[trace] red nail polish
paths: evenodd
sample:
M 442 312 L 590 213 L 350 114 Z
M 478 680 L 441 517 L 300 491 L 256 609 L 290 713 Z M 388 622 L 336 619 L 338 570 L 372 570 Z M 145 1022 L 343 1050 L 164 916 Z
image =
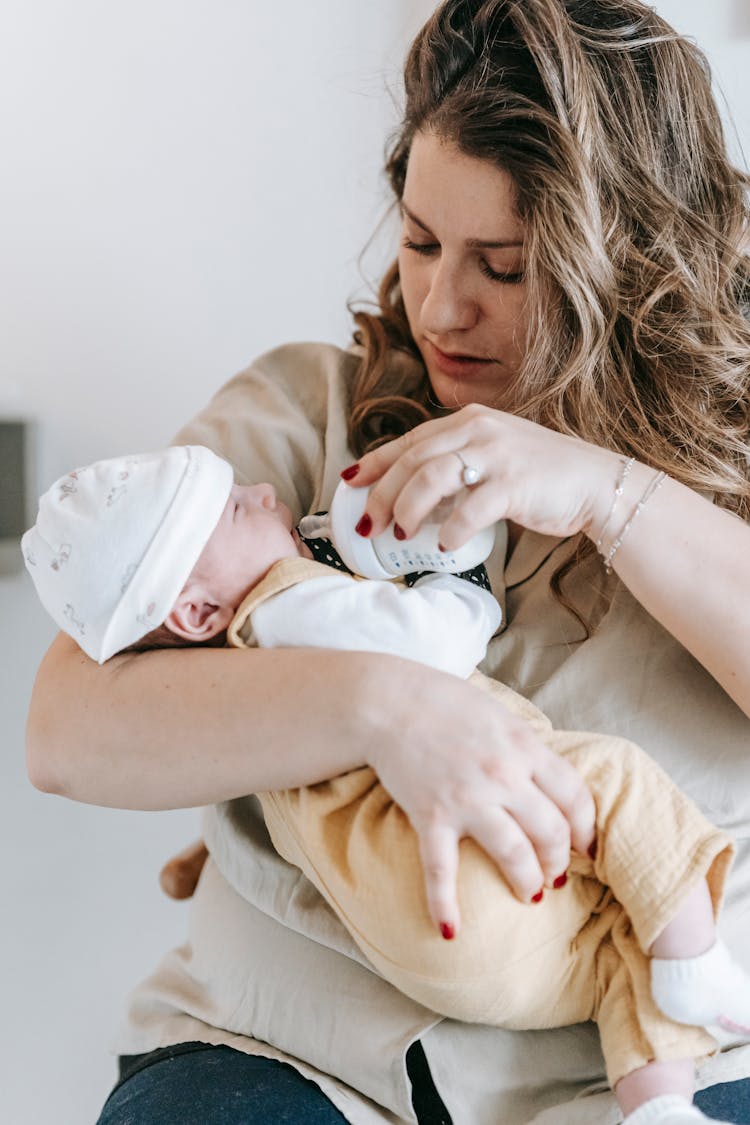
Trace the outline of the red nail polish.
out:
M 542 889 L 531 897 L 531 902 L 538 903 L 542 901 L 544 892 L 542 887 Z
M 566 872 L 558 876 L 553 882 L 553 887 L 556 889 L 560 889 L 566 885 L 568 877 Z
M 455 929 L 453 925 L 445 922 L 440 924 L 440 930 L 442 937 L 446 940 L 452 940 L 455 936 Z
M 588 849 L 587 853 L 591 860 L 594 861 L 597 855 L 597 842 L 598 841 L 594 840 Z
M 370 533 L 372 529 L 372 521 L 370 516 L 365 512 L 360 519 L 355 528 L 356 533 L 366 538 Z
M 401 541 L 405 540 L 407 536 L 404 530 L 396 523 L 394 523 L 394 528 L 393 530 L 394 536 L 397 540 Z
M 438 549 L 441 553 L 445 553 L 446 552 L 446 548 L 440 543 L 438 543 Z
M 340 472 L 341 478 L 345 481 L 351 480 L 359 473 L 360 469 L 359 463 L 356 463 L 347 467 Z

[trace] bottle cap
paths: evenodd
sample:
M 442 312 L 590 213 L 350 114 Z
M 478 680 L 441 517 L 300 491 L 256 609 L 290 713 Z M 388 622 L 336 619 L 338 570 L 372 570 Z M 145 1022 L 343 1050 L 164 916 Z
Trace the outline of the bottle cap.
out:
M 367 578 L 376 579 L 390 579 L 393 575 L 381 565 L 375 550 L 374 541 L 360 535 L 354 530 L 365 510 L 369 492 L 369 488 L 352 488 L 342 481 L 336 489 L 330 511 L 331 524 L 335 547 L 347 567 L 353 572 Z

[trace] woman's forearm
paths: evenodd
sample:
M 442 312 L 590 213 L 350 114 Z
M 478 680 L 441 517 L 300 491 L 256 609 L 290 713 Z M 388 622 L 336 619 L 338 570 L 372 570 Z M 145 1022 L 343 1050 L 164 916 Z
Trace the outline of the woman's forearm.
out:
M 33 691 L 27 730 L 27 760 L 30 779 L 38 788 L 91 804 L 144 810 L 200 806 L 253 792 L 311 784 L 365 763 L 369 744 L 383 721 L 382 694 L 377 697 L 378 673 L 391 658 L 368 654 L 302 650 L 173 649 L 118 656 L 101 667 L 88 659 L 70 639 L 60 634 L 44 658 Z M 408 673 L 407 662 L 398 661 L 400 677 Z
M 594 803 L 580 775 L 540 739 L 532 726 L 499 704 L 493 696 L 457 676 L 392 655 L 303 649 L 170 649 L 116 657 L 99 668 L 66 637 L 59 636 L 40 667 L 33 694 L 28 727 L 28 772 L 36 787 L 80 801 L 114 807 L 149 810 L 205 805 L 265 790 L 292 788 L 326 780 L 363 764 L 371 766 L 418 834 L 429 902 L 436 918 L 457 919 L 456 878 L 459 840 L 468 836 L 477 839 L 519 896 L 528 901 L 544 881 L 550 886 L 567 864 L 571 845 L 584 854 L 594 838 Z
M 613 559 L 612 566 L 640 603 L 704 666 L 745 713 L 750 713 L 750 526 L 719 509 L 688 488 L 668 478 L 633 521 Z M 655 473 L 645 465 L 635 465 L 621 500 L 622 520 L 632 513 Z

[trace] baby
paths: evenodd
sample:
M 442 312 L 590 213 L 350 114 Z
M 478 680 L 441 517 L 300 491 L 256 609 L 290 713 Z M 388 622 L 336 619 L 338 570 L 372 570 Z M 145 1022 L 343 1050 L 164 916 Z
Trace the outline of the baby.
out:
M 390 652 L 466 677 L 530 722 L 542 739 L 579 769 L 593 793 L 597 811 L 597 850 L 591 857 L 574 857 L 552 893 L 530 905 L 515 898 L 486 854 L 472 840 L 462 840 L 459 889 L 463 922 L 460 940 L 444 943 L 437 935 L 425 901 L 416 835 L 368 766 L 316 786 L 259 795 L 276 850 L 310 877 L 377 970 L 398 988 L 434 1011 L 456 1019 L 519 1028 L 553 1027 L 596 1018 L 609 1078 L 629 1125 L 661 1121 L 675 1125 L 706 1119 L 691 1102 L 693 1061 L 717 1047 L 705 1028 L 717 1026 L 742 1036 L 750 1032 L 750 983 L 715 934 L 715 923 L 733 850 L 729 838 L 713 827 L 647 756 L 631 743 L 607 736 L 553 730 L 546 717 L 520 695 L 474 671 L 500 621 L 500 607 L 486 588 L 449 573 L 424 574 L 412 584 L 359 579 L 346 570 L 333 543 L 301 534 L 270 484 L 235 485 L 230 465 L 200 446 L 95 463 L 58 480 L 41 499 L 37 523 L 23 538 L 24 557 L 41 599 L 59 626 L 100 664 L 125 648 L 224 641 L 236 647 L 290 645 Z

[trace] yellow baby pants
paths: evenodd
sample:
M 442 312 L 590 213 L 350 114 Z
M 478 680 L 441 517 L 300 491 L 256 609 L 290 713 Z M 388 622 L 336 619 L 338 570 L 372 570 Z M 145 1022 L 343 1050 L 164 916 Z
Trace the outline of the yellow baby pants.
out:
M 560 1027 L 591 1019 L 597 1020 L 610 1085 L 648 1061 L 706 1056 L 717 1047 L 705 1030 L 680 1026 L 661 1014 L 651 998 L 647 949 L 675 914 L 688 891 L 705 876 L 717 914 L 734 848 L 729 838 L 710 823 L 645 753 L 632 743 L 611 736 L 555 731 L 542 713 L 512 690 L 475 672 L 471 682 L 532 723 L 550 747 L 567 758 L 585 777 L 597 804 L 597 860 L 572 856 L 566 886 L 546 893 L 541 903 L 528 905 L 517 900 L 486 853 L 470 839 L 461 841 L 458 885 L 462 927 L 455 941 L 442 940 L 428 913 L 416 836 L 406 817 L 367 767 L 315 786 L 260 795 L 267 825 L 277 851 L 303 871 L 326 899 L 375 968 L 398 989 L 430 1009 L 454 1019 L 520 1029 Z
M 691 887 L 705 877 L 717 916 L 733 852 L 731 838 L 711 825 L 643 750 L 622 739 L 596 734 L 555 731 L 544 714 L 513 690 L 476 672 L 470 682 L 528 721 L 550 748 L 567 758 L 585 778 L 596 802 L 597 860 L 572 855 L 565 887 L 546 893 L 541 903 L 529 905 L 516 900 L 495 864 L 472 839 L 461 840 L 458 887 L 462 926 L 455 941 L 443 941 L 428 913 L 417 838 L 407 818 L 367 766 L 316 786 L 259 794 L 267 825 L 277 852 L 301 870 L 321 892 L 377 971 L 398 989 L 431 1010 L 454 1019 L 519 1029 L 542 1029 L 596 1019 L 611 1087 L 624 1075 L 654 1059 L 699 1058 L 713 1051 L 717 1044 L 703 1029 L 680 1026 L 663 1015 L 652 1001 L 647 950 L 675 914 Z M 327 567 L 304 558 L 279 562 L 242 604 L 228 632 L 229 643 L 242 648 L 252 641 L 251 614 L 262 601 L 296 582 L 329 572 Z

